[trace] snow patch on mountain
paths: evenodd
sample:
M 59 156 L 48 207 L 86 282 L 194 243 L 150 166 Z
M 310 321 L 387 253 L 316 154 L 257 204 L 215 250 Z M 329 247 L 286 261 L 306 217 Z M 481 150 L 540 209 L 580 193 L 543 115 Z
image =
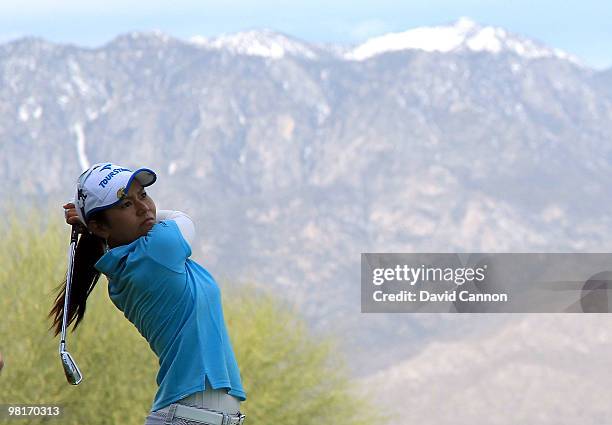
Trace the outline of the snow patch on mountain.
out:
M 421 27 L 398 33 L 391 33 L 372 38 L 350 50 L 344 55 L 345 59 L 360 61 L 388 52 L 415 49 L 430 52 L 452 52 L 463 51 L 486 52 L 497 54 L 504 52 L 511 52 L 526 58 L 556 57 L 578 63 L 576 58 L 558 49 L 552 49 L 523 37 L 511 34 L 501 28 L 489 26 L 482 26 L 468 18 L 462 17 L 453 24 L 446 26 Z
M 189 38 L 190 42 L 201 47 L 213 49 L 225 49 L 235 54 L 239 54 L 264 57 L 276 59 L 282 58 L 286 56 L 296 56 L 314 60 L 318 58 L 318 54 L 305 43 L 268 29 L 247 31 L 211 38 L 196 36 Z
M 77 122 L 73 124 L 72 128 L 77 138 L 76 142 L 77 148 L 77 154 L 80 166 L 84 170 L 90 168 L 90 163 L 87 157 L 86 152 L 86 145 L 84 132 L 82 123 Z

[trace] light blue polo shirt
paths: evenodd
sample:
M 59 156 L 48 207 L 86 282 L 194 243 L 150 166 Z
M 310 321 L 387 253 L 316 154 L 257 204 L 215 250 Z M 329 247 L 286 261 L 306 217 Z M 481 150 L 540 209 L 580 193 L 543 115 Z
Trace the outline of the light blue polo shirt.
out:
M 110 249 L 95 263 L 95 268 L 106 275 L 109 279 L 108 292 L 113 303 L 138 330 L 158 357 L 160 367 L 156 381 L 159 387 L 150 411 L 159 410 L 195 392 L 205 390 L 205 374 L 214 388 L 229 388 L 228 393 L 243 401 L 247 398 L 242 386 L 239 370 L 225 324 L 219 287 L 207 270 L 191 259 L 191 249 L 174 220 L 165 220 L 155 224 L 146 236 L 140 237 L 131 243 Z

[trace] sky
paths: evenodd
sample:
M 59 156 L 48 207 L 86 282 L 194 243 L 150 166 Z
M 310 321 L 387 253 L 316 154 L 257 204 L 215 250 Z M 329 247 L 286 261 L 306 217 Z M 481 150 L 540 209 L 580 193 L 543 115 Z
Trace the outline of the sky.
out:
M 68 43 L 86 47 L 98 47 L 110 41 L 118 35 L 134 31 L 159 31 L 184 40 L 196 35 L 208 37 L 254 29 L 272 29 L 308 42 L 347 44 L 357 44 L 369 38 L 391 32 L 398 32 L 422 26 L 447 25 L 462 17 L 468 17 L 480 24 L 497 26 L 567 52 L 579 58 L 585 65 L 598 69 L 612 68 L 612 0 L 560 0 L 430 0 L 426 1 L 374 0 L 302 0 L 290 2 L 277 0 L 246 1 L 242 0 L 211 1 L 207 0 L 63 0 L 21 0 L 0 2 L 0 43 L 26 36 L 37 36 L 56 43 Z

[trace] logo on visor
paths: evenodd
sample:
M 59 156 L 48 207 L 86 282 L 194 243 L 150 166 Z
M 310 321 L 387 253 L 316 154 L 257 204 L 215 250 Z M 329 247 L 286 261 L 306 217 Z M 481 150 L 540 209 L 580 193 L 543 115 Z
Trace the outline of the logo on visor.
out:
M 125 187 L 121 187 L 117 192 L 117 198 L 119 199 L 123 199 L 126 195 L 125 191 Z
M 82 191 L 84 190 L 79 188 L 78 190 L 77 201 L 77 206 L 78 206 L 82 209 L 84 208 L 86 197 L 87 199 L 87 194 L 86 194 Z
M 113 170 L 104 178 L 104 179 L 99 182 L 99 186 L 103 188 L 107 185 L 114 176 L 122 172 L 128 172 L 132 171 L 126 168 L 117 168 Z

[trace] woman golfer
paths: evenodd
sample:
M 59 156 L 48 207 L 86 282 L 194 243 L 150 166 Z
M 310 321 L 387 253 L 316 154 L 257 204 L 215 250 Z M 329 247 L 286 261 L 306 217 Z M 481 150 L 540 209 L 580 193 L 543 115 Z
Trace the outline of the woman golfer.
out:
M 99 163 L 86 170 L 78 179 L 75 203 L 64 204 L 67 224 L 81 226 L 82 233 L 76 249 L 67 326 L 75 320 L 75 329 L 83 318 L 87 298 L 102 272 L 108 279 L 108 292 L 111 299 L 143 336 L 159 359 L 160 368 L 156 380 L 159 387 L 144 425 L 163 424 L 242 424 L 244 417 L 239 410 L 241 401 L 247 400 L 240 374 L 223 316 L 220 290 L 208 271 L 190 258 L 191 246 L 195 231 L 193 221 L 180 211 L 158 210 L 144 188 L 156 182 L 156 174 L 148 168 L 133 170 L 110 163 Z M 55 336 L 61 329 L 64 301 L 63 289 L 58 295 L 50 314 L 54 318 Z

